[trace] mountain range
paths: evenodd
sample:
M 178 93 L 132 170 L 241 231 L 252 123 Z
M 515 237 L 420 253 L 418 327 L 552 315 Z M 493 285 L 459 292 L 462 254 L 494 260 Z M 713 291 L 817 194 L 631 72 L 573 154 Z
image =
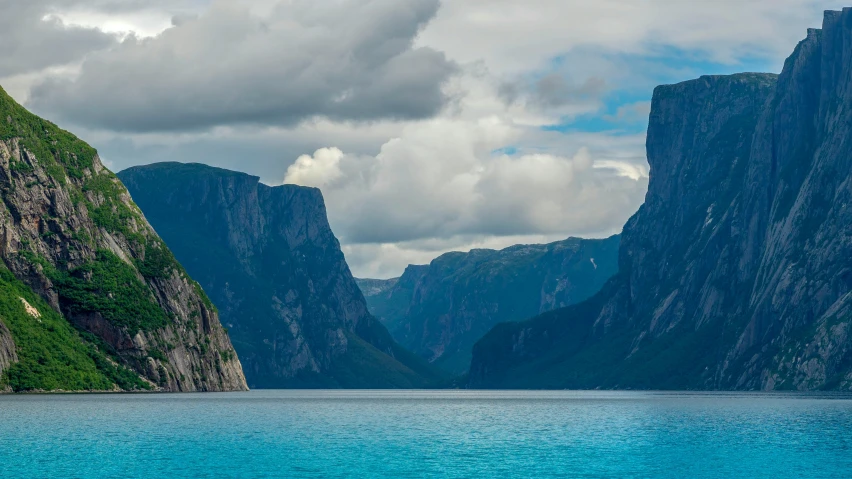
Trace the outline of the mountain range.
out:
M 320 190 L 292 185 L 266 186 L 253 176 L 197 164 L 165 163 L 130 168 L 116 176 L 104 167 L 96 151 L 74 135 L 34 115 L 0 92 L 0 391 L 234 391 L 248 388 L 421 388 L 463 384 L 469 388 L 775 390 L 852 390 L 852 110 L 852 9 L 826 13 L 822 30 L 811 29 L 786 62 L 781 75 L 750 73 L 702 78 L 654 89 L 647 138 L 650 180 L 645 202 L 616 237 L 446 254 L 423 266 L 409 266 L 399 279 L 355 280 L 330 227 Z
M 574 238 L 543 245 L 517 245 L 501 250 L 476 249 L 466 253 L 454 252 L 441 255 L 428 265 L 409 265 L 401 277 L 388 280 L 359 279 L 358 283 L 364 293 L 371 311 L 387 326 L 393 336 L 400 344 L 440 367 L 457 375 L 468 372 L 472 345 L 499 322 L 523 320 L 543 312 L 580 302 L 593 295 L 617 271 L 618 235 L 602 240 L 593 240 Z

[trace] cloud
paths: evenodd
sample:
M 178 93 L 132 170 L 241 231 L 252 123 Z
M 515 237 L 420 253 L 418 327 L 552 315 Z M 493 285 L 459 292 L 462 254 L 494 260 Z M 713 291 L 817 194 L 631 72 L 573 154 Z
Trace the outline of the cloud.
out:
M 288 168 L 285 178 L 285 183 L 291 183 L 306 186 L 323 187 L 340 178 L 342 174 L 340 167 L 340 163 L 344 156 L 342 151 L 337 148 L 321 148 L 312 155 L 302 155 L 297 159 L 295 163 Z
M 647 165 L 630 163 L 630 162 L 607 160 L 600 160 L 593 166 L 596 168 L 612 169 L 617 175 L 631 179 L 635 181 L 640 181 L 644 178 L 649 178 L 650 169 Z
M 604 115 L 603 119 L 611 122 L 634 123 L 643 123 L 648 121 L 651 109 L 651 101 L 640 101 L 619 106 L 614 115 Z
M 322 187 L 332 224 L 344 244 L 378 244 L 445 239 L 455 237 L 481 238 L 489 236 L 599 234 L 617 232 L 643 199 L 647 186 L 647 175 L 624 174 L 639 171 L 630 160 L 611 155 L 586 137 L 576 137 L 573 145 L 553 145 L 552 151 L 535 151 L 549 143 L 537 128 L 515 122 L 511 112 L 484 83 L 468 85 L 473 94 L 462 102 L 457 116 L 437 118 L 408 126 L 398 136 L 387 141 L 376 155 L 349 155 L 335 148 L 319 150 L 312 156 L 302 155 L 288 171 L 285 181 Z M 625 138 L 629 148 L 645 163 L 634 138 Z M 515 145 L 513 155 L 496 153 L 508 145 Z M 490 97 L 491 107 L 484 104 Z
M 358 0 L 253 0 L 244 2 L 196 0 L 7 0 L 6 21 L 30 25 L 49 13 L 53 36 L 18 36 L 34 56 L 26 73 L 3 83 L 32 96 L 29 105 L 92 142 L 115 168 L 156 161 L 198 161 L 259 175 L 271 185 L 286 181 L 319 186 L 325 194 L 332 226 L 342 241 L 352 270 L 359 275 L 397 276 L 407 262 L 424 263 L 444 251 L 558 240 L 569 235 L 602 236 L 615 233 L 642 202 L 648 177 L 642 130 L 653 86 L 706 74 L 779 68 L 807 27 L 819 26 L 823 9 L 843 6 L 836 0 L 727 1 L 722 9 L 717 0 L 672 1 L 664 0 L 440 0 Z M 68 32 L 95 34 L 109 43 L 79 47 Z M 63 41 L 78 46 L 50 61 L 38 57 L 64 51 Z M 25 5 L 39 4 L 38 14 L 25 13 Z M 104 30 L 127 40 L 119 43 Z
M 406 266 L 410 264 L 428 264 L 434 259 L 444 253 L 451 251 L 468 251 L 472 249 L 501 249 L 518 244 L 541 244 L 566 239 L 560 235 L 524 235 L 520 236 L 485 237 L 467 236 L 457 236 L 440 240 L 428 240 L 383 244 L 354 244 L 342 246 L 347 262 L 357 278 L 389 278 L 401 275 Z
M 824 9 L 840 9 L 846 2 L 839 0 L 749 0 L 741 1 L 697 0 L 683 1 L 661 0 L 529 0 L 522 2 L 511 0 L 444 0 L 441 10 L 419 38 L 419 44 L 432 46 L 460 62 L 485 61 L 496 75 L 514 77 L 547 67 L 550 62 L 573 50 L 592 47 L 601 51 L 634 55 L 663 54 L 672 47 L 694 52 L 708 60 L 732 63 L 755 57 L 770 57 L 779 63 L 804 35 L 807 27 L 818 26 Z
M 442 88 L 456 68 L 442 53 L 427 47 L 412 48 L 417 33 L 437 13 L 438 0 L 339 0 L 332 2 L 296 1 L 279 3 L 264 17 L 234 2 L 219 1 L 197 18 L 186 17 L 156 37 L 145 39 L 130 37 L 115 48 L 88 56 L 77 77 L 51 77 L 33 86 L 28 105 L 52 118 L 95 128 L 135 132 L 201 130 L 220 125 L 252 124 L 293 126 L 319 116 L 342 122 L 366 122 L 384 119 L 415 119 L 433 116 L 449 101 Z
M 551 73 L 541 78 L 536 82 L 533 90 L 537 101 L 541 104 L 548 106 L 562 106 L 569 103 L 574 103 L 581 100 L 600 97 L 605 92 L 606 86 L 606 82 L 603 78 L 597 77 L 590 77 L 583 83 L 579 85 L 574 85 L 563 76 L 555 73 Z
M 67 25 L 57 18 L 47 16 L 53 3 L 45 0 L 0 0 L 0 8 L 3 12 L 0 16 L 0 45 L 4 46 L 0 59 L 0 78 L 25 74 L 51 67 L 79 61 L 88 53 L 113 45 L 116 41 L 114 37 L 98 29 L 77 27 Z
M 563 107 L 571 107 L 566 111 L 585 109 L 593 110 L 599 107 L 600 101 L 607 90 L 607 84 L 603 78 L 596 76 L 589 77 L 579 84 L 565 74 L 558 72 L 552 72 L 536 78 L 526 78 L 507 81 L 501 85 L 498 93 L 508 104 L 519 103 L 528 108 L 556 111 Z

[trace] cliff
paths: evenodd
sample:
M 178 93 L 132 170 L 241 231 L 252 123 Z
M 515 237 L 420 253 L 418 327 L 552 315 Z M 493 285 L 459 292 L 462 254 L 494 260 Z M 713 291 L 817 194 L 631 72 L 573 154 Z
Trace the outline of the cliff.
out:
M 604 240 L 569 239 L 544 245 L 517 245 L 500 251 L 479 249 L 464 253 L 447 253 L 435 259 L 427 266 L 409 266 L 401 278 L 384 283 L 373 280 L 359 280 L 371 310 L 388 328 L 399 343 L 449 372 L 461 374 L 468 370 L 472 345 L 497 323 L 528 318 L 540 313 L 573 304 L 589 298 L 617 271 L 618 235 Z
M 651 176 L 645 203 L 624 228 L 617 275 L 592 300 L 520 323 L 500 325 L 476 345 L 470 375 L 472 387 L 632 388 L 777 390 L 852 389 L 852 341 L 849 336 L 852 258 L 852 212 L 849 208 L 852 120 L 852 9 L 826 13 L 823 30 L 811 30 L 786 62 L 781 76 L 747 74 L 724 77 L 707 77 L 677 85 L 656 88 L 646 143 Z
M 29 113 L 0 89 L 0 317 L 0 389 L 25 390 L 109 390 L 219 391 L 247 389 L 242 369 L 216 311 L 199 286 L 184 271 L 141 214 L 118 179 L 102 165 L 95 150 L 71 134 Z
M 270 187 L 260 183 L 257 177 L 197 164 L 162 163 L 125 170 L 118 174 L 148 218 L 184 266 L 208 291 L 233 339 L 250 386 L 262 388 L 306 387 L 388 388 L 425 387 L 439 378 L 428 364 L 400 347 L 367 309 L 365 301 L 348 268 L 338 242 L 329 226 L 322 196 L 318 189 L 289 185 Z

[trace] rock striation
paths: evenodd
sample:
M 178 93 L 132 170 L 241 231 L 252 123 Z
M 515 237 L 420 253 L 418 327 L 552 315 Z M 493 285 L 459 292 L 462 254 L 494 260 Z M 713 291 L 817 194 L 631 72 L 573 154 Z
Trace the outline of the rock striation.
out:
M 723 389 L 750 390 L 852 390 L 852 207 L 852 10 L 826 12 L 822 30 L 811 29 L 786 62 L 781 75 L 748 74 L 702 78 L 676 85 L 658 87 L 654 92 L 647 141 L 651 178 L 645 203 L 624 227 L 619 257 L 619 273 L 591 300 L 520 323 L 499 325 L 475 346 L 469 382 L 472 387 Z
M 358 280 L 372 312 L 385 324 L 399 343 L 449 372 L 461 374 L 469 370 L 471 350 L 475 342 L 497 323 L 528 318 L 540 313 L 573 304 L 589 298 L 617 271 L 618 235 L 602 240 L 572 238 L 544 245 L 517 245 L 499 251 L 479 249 L 464 253 L 456 252 L 444 254 L 425 266 L 410 265 L 401 278 L 389 280 Z
M 16 350 L 17 349 L 10 331 L 0 319 L 0 376 L 14 364 L 18 362 Z M 10 386 L 3 384 L 5 385 L 0 385 L 0 391 L 8 391 Z
M 245 390 L 247 385 L 227 333 L 219 323 L 217 312 L 199 286 L 186 273 L 141 214 L 120 181 L 103 166 L 95 150 L 71 134 L 26 111 L 0 89 L 0 305 L 0 383 L 12 390 L 117 390 L 208 391 Z
M 311 387 L 379 388 L 427 387 L 439 378 L 431 366 L 399 346 L 380 323 L 368 312 L 365 300 L 349 270 L 339 244 L 328 223 L 324 202 L 319 189 L 290 185 L 272 187 L 259 183 L 258 177 L 197 164 L 163 163 L 126 169 L 118 174 L 146 215 L 187 270 L 199 280 L 219 309 L 223 323 L 227 326 L 251 387 L 268 388 Z

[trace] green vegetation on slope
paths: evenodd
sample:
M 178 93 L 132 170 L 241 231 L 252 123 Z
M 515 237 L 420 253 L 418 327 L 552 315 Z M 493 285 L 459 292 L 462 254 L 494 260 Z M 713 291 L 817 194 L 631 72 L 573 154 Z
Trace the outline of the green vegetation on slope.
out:
M 76 204 L 83 203 L 95 225 L 115 234 L 122 234 L 138 251 L 144 248 L 144 261 L 134 259 L 134 264 L 146 279 L 160 279 L 169 277 L 171 270 L 175 270 L 192 283 L 207 307 L 215 310 L 212 303 L 199 285 L 187 277 L 186 273 L 162 241 L 155 237 L 148 237 L 139 233 L 135 227 L 145 223 L 141 213 L 132 202 L 126 202 L 122 197 L 126 190 L 116 175 L 106 170 L 87 179 L 84 170 L 92 171 L 97 151 L 71 133 L 31 113 L 16 102 L 0 87 L 0 141 L 18 139 L 21 146 L 32 154 L 54 180 L 65 186 Z M 24 162 L 14 162 L 12 169 L 21 172 L 32 171 L 32 167 Z M 82 184 L 80 188 L 67 182 L 66 174 Z M 96 196 L 97 205 L 86 198 L 85 193 Z
M 85 201 L 94 223 L 112 233 L 118 233 L 137 246 L 144 247 L 143 259 L 134 258 L 133 262 L 140 274 L 148 280 L 169 278 L 174 271 L 178 272 L 182 277 L 191 283 L 207 308 L 216 312 L 215 307 L 199 284 L 187 276 L 185 270 L 162 240 L 154 236 L 143 236 L 130 227 L 136 222 L 143 223 L 140 211 L 134 203 L 128 204 L 120 198 L 125 189 L 118 177 L 110 172 L 106 171 L 86 181 L 81 191 L 94 193 L 100 202 L 99 206 L 94 206 L 91 202 Z
M 0 140 L 19 139 L 22 146 L 36 157 L 45 167 L 50 176 L 61 184 L 65 183 L 66 175 L 78 179 L 83 178 L 83 170 L 92 166 L 97 151 L 72 134 L 29 112 L 10 97 L 0 87 Z
M 96 259 L 69 271 L 62 271 L 54 267 L 47 261 L 31 252 L 21 252 L 22 256 L 32 263 L 39 264 L 43 267 L 46 275 L 53 281 L 59 295 L 61 304 L 69 313 L 101 313 L 106 320 L 119 327 L 126 327 L 130 332 L 154 330 L 166 326 L 169 321 L 169 317 L 156 301 L 148 287 L 138 278 L 134 269 L 109 250 L 100 249 L 97 253 Z
M 424 387 L 423 377 L 396 359 L 382 352 L 355 334 L 347 333 L 348 346 L 345 354 L 335 360 L 328 374 L 342 388 L 400 388 L 407 389 Z
M 42 299 L 4 267 L 0 267 L 0 319 L 12 333 L 19 361 L 11 366 L 0 379 L 0 384 L 11 386 L 13 391 L 54 390 L 76 391 L 91 390 L 113 390 L 116 385 L 125 390 L 150 389 L 150 386 L 133 373 L 107 358 L 106 349 L 86 343 L 77 331 Z M 28 313 L 22 299 L 38 311 L 38 318 Z
M 185 272 L 165 245 L 159 238 L 146 236 L 137 231 L 137 226 L 145 223 L 136 205 L 122 198 L 126 191 L 116 176 L 105 170 L 87 179 L 84 170 L 92 171 L 97 152 L 76 136 L 29 112 L 0 89 L 0 140 L 19 139 L 20 145 L 32 154 L 51 176 L 68 190 L 76 204 L 85 206 L 94 224 L 113 234 L 121 234 L 141 255 L 133 259 L 134 267 L 148 280 L 168 278 L 174 270 L 186 277 Z M 151 330 L 167 325 L 168 316 L 154 300 L 147 285 L 139 281 L 132 266 L 126 264 L 109 251 L 99 251 L 95 260 L 72 271 L 62 271 L 31 253 L 25 254 L 28 260 L 39 262 L 57 284 L 61 298 L 72 312 L 99 312 L 114 324 L 136 330 Z M 30 165 L 22 161 L 12 165 L 14 170 L 25 173 L 33 170 Z M 85 232 L 80 232 L 74 237 L 89 244 L 92 238 Z M 206 305 L 212 308 L 212 304 L 202 290 L 193 282 Z M 67 182 L 66 173 L 79 182 Z
M 109 250 L 99 250 L 96 259 L 78 268 L 73 269 L 66 273 L 55 271 L 53 278 L 62 301 L 70 313 L 80 313 L 97 312 L 113 324 L 127 328 L 132 332 L 140 330 L 149 331 L 164 327 L 169 323 L 169 318 L 155 300 L 147 286 L 139 280 L 134 269 Z
M 412 387 L 421 388 L 436 387 L 450 379 L 449 375 L 414 353 L 406 349 L 394 340 L 388 330 L 375 318 L 369 318 L 371 320 L 362 322 L 357 329 L 357 333 L 360 338 L 378 352 L 387 350 L 388 354 L 382 354 L 382 361 L 386 362 L 385 369 L 389 372 L 372 374 L 370 367 L 365 365 L 361 373 L 363 377 L 375 378 L 379 382 L 392 381 L 397 388 Z M 405 382 L 412 382 L 412 386 L 408 386 L 394 378 L 397 370 L 410 371 L 411 375 Z
M 0 145 L 10 162 L 3 177 L 0 208 L 7 212 L 5 223 L 17 233 L 13 238 L 21 240 L 2 255 L 12 275 L 31 285 L 46 283 L 58 297 L 60 311 L 50 312 L 64 329 L 52 326 L 45 331 L 25 327 L 25 322 L 2 318 L 12 334 L 20 361 L 5 373 L 4 384 L 15 390 L 150 389 L 150 384 L 132 371 L 136 371 L 144 377 L 149 373 L 142 353 L 116 346 L 139 331 L 150 332 L 176 324 L 178 318 L 161 298 L 177 289 L 185 292 L 178 278 L 197 291 L 199 298 L 186 298 L 191 318 L 197 318 L 204 312 L 198 310 L 198 299 L 212 310 L 212 304 L 196 282 L 191 280 L 165 245 L 152 230 L 118 178 L 99 163 L 96 150 L 72 134 L 30 113 L 0 89 Z M 174 347 L 156 334 L 149 337 L 152 348 L 145 352 L 152 358 L 168 363 L 164 349 Z M 100 327 L 90 328 L 89 320 L 102 318 L 122 332 L 88 334 L 85 330 L 102 331 Z M 65 353 L 63 348 L 85 353 L 89 359 L 83 362 Z M 210 348 L 210 337 L 199 344 L 202 355 Z M 219 351 L 224 360 L 231 358 L 231 351 Z M 194 320 L 185 325 L 196 330 Z M 44 351 L 39 350 L 40 345 L 48 345 Z
M 119 180 L 112 173 L 104 172 L 86 181 L 81 191 L 94 193 L 100 202 L 97 207 L 87 201 L 87 206 L 94 224 L 113 233 L 120 233 L 128 239 L 142 243 L 145 239 L 130 229 L 129 224 L 133 221 L 139 219 L 141 215 L 121 200 L 120 196 L 124 189 Z

